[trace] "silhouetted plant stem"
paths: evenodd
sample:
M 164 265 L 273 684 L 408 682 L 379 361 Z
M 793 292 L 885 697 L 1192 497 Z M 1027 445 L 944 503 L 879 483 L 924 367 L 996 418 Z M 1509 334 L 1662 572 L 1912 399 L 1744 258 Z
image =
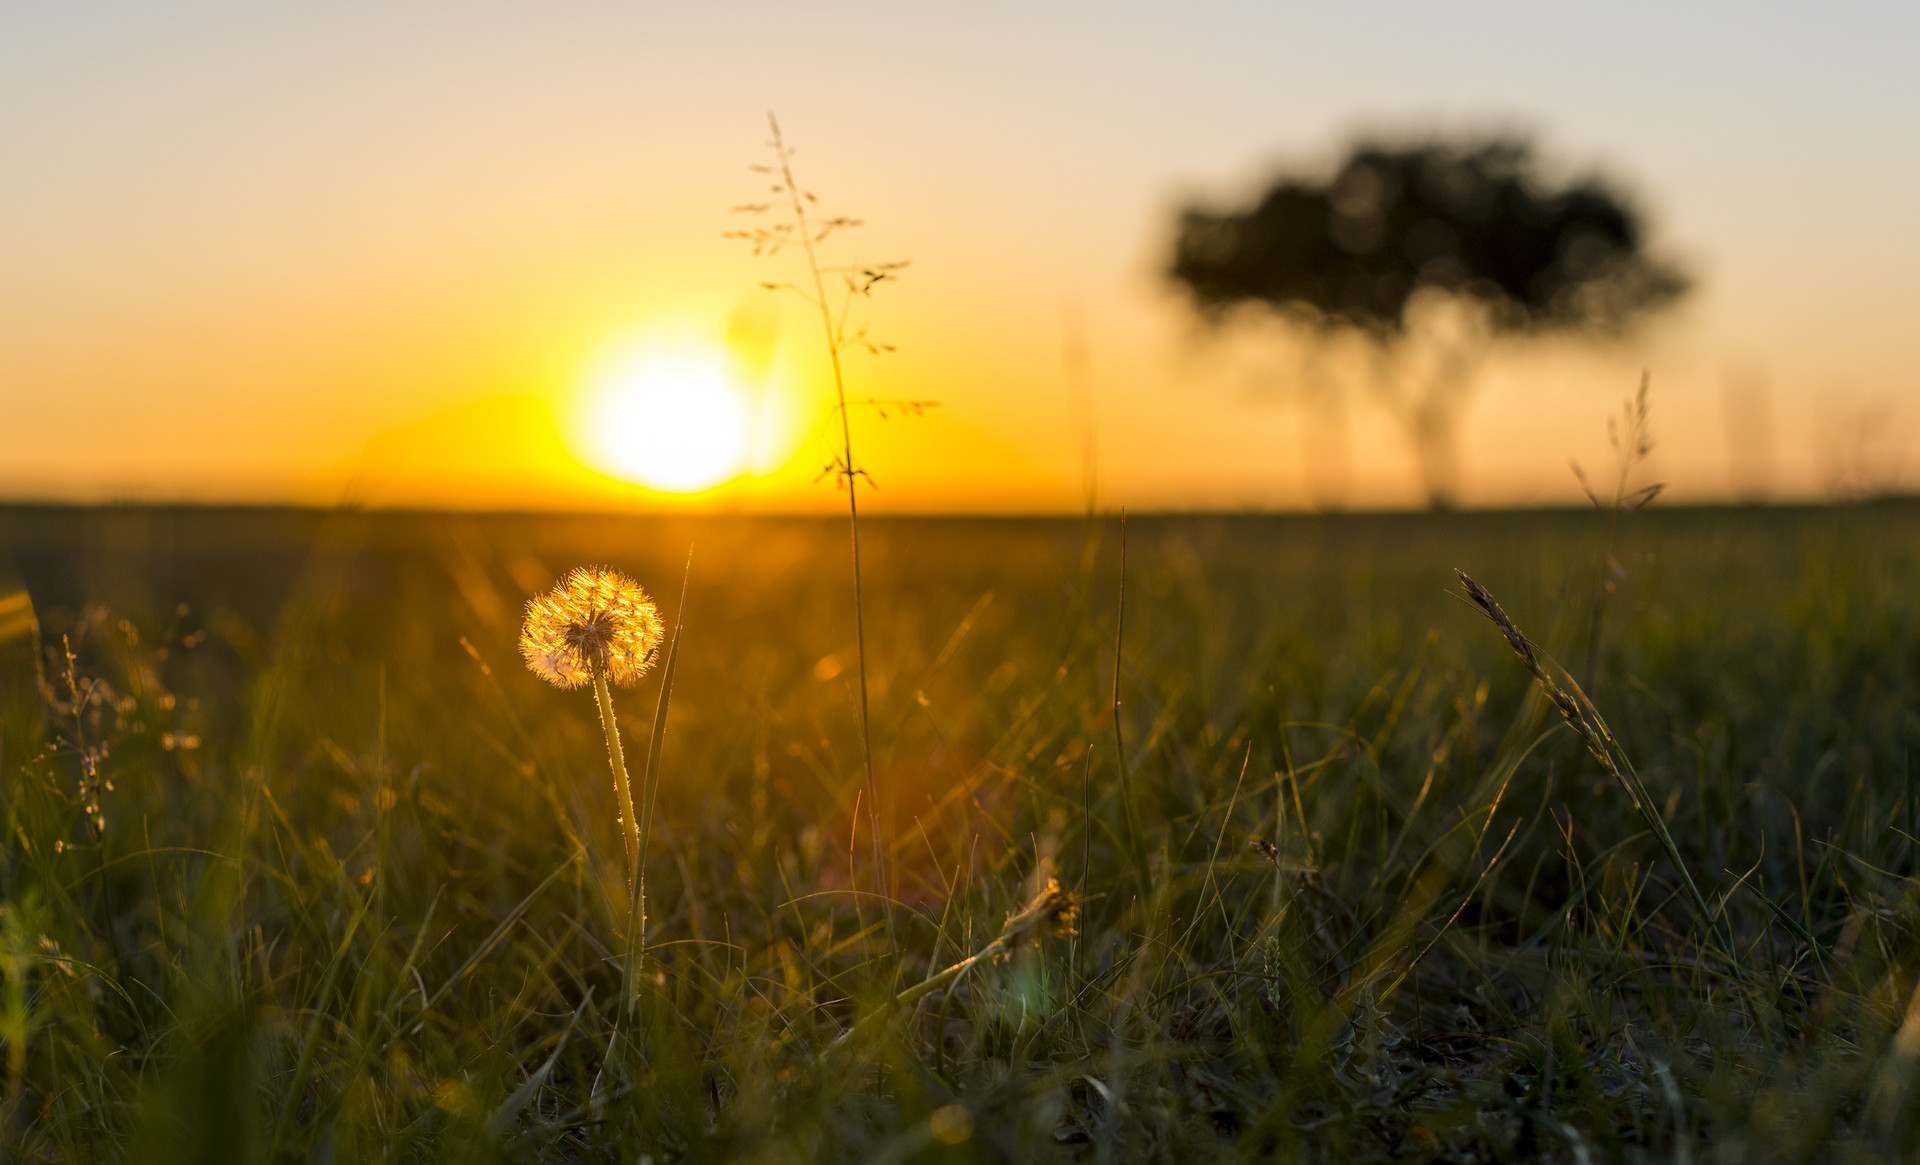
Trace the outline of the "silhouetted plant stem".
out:
M 1609 578 L 1618 536 L 1619 512 L 1617 507 L 1609 511 L 1601 559 L 1593 585 L 1592 609 L 1585 649 L 1583 669 L 1588 685 L 1598 687 L 1598 670 L 1604 619 L 1611 591 Z
M 898 948 L 894 933 L 891 887 L 881 829 L 881 816 L 871 740 L 869 685 L 864 630 L 864 615 L 856 482 L 857 475 L 852 448 L 849 411 L 840 352 L 840 337 L 830 310 L 801 191 L 796 184 L 777 119 L 769 112 L 769 121 L 785 191 L 789 195 L 814 290 L 813 300 L 822 321 L 823 335 L 834 382 L 842 439 L 840 472 L 847 489 L 855 603 L 857 665 L 860 699 L 860 719 L 869 821 L 877 876 L 885 914 L 890 949 L 897 959 Z
M 1608 516 L 1603 547 L 1594 578 L 1592 609 L 1582 673 L 1590 686 L 1598 684 L 1604 619 L 1617 583 L 1625 582 L 1626 574 L 1615 555 L 1619 540 L 1621 514 L 1637 512 L 1655 499 L 1665 489 L 1662 482 L 1630 490 L 1633 471 L 1646 462 L 1654 447 L 1650 426 L 1649 386 L 1651 374 L 1644 369 L 1637 393 L 1626 400 L 1620 417 L 1608 419 L 1609 440 L 1616 457 L 1617 478 L 1611 500 L 1603 502 L 1593 489 L 1577 460 L 1571 468 L 1594 507 L 1606 510 Z

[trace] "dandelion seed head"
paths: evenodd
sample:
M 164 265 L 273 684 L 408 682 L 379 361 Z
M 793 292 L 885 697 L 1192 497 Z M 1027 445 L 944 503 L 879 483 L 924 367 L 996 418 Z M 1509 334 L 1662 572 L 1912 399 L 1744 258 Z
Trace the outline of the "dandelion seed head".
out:
M 560 688 L 575 688 L 591 682 L 596 672 L 617 686 L 632 686 L 652 665 L 664 633 L 657 607 L 641 586 L 620 572 L 601 566 L 575 569 L 549 593 L 530 600 L 519 644 L 529 669 Z

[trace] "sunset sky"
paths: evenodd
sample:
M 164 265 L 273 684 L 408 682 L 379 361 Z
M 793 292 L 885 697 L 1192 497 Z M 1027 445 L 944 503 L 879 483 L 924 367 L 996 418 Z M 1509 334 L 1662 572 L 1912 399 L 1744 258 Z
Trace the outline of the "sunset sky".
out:
M 855 440 L 883 511 L 1077 509 L 1089 424 L 1102 506 L 1303 507 L 1315 497 L 1283 354 L 1265 341 L 1206 345 L 1161 276 L 1175 212 L 1190 199 L 1239 202 L 1283 164 L 1328 163 L 1356 130 L 1526 129 L 1572 172 L 1601 171 L 1633 193 L 1698 289 L 1672 316 L 1623 348 L 1530 347 L 1493 358 L 1466 421 L 1464 499 L 1471 504 L 1543 504 L 1579 497 L 1567 460 L 1606 464 L 1606 419 L 1650 368 L 1660 476 L 1680 499 L 1820 496 L 1839 486 L 1920 484 L 1920 271 L 1919 9 L 1890 4 L 1414 4 L 464 4 L 12 3 L 0 19 L 0 496 L 593 507 L 830 508 L 827 384 L 817 321 L 798 298 L 759 285 L 803 277 L 795 253 L 759 259 L 720 233 L 746 224 L 728 208 L 765 197 L 766 112 L 777 111 L 823 211 L 866 221 L 829 245 L 834 259 L 912 261 L 866 310 L 872 336 L 899 351 L 848 357 L 852 396 L 938 400 L 922 417 L 855 412 Z M 1406 443 L 1384 412 L 1356 393 L 1348 415 L 1351 506 L 1409 506 L 1421 500 Z M 659 440 L 671 471 L 648 469 L 643 427 L 665 409 L 701 434 Z

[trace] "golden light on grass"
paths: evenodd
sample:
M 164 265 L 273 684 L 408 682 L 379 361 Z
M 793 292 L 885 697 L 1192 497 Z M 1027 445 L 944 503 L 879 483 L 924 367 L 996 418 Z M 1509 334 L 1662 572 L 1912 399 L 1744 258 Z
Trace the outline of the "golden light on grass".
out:
M 572 443 L 581 461 L 610 476 L 665 492 L 694 493 L 719 485 L 754 469 L 759 410 L 754 395 L 743 386 L 734 359 L 722 346 L 650 347 L 625 352 L 604 364 L 591 378 L 573 426 Z

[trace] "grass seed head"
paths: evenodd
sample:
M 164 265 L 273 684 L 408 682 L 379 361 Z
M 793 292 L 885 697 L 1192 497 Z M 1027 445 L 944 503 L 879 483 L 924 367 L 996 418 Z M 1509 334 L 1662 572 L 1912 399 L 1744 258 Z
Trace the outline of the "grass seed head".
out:
M 1472 602 L 1490 619 L 1516 653 L 1531 670 L 1537 669 L 1538 664 L 1532 644 L 1518 628 L 1500 605 L 1488 591 L 1464 572 L 1456 569 L 1456 574 Z
M 530 600 L 520 642 L 521 651 L 530 669 L 563 690 L 588 684 L 597 672 L 618 687 L 635 684 L 653 664 L 663 636 L 663 624 L 656 606 L 640 585 L 618 571 L 603 567 L 576 568 L 548 594 Z

